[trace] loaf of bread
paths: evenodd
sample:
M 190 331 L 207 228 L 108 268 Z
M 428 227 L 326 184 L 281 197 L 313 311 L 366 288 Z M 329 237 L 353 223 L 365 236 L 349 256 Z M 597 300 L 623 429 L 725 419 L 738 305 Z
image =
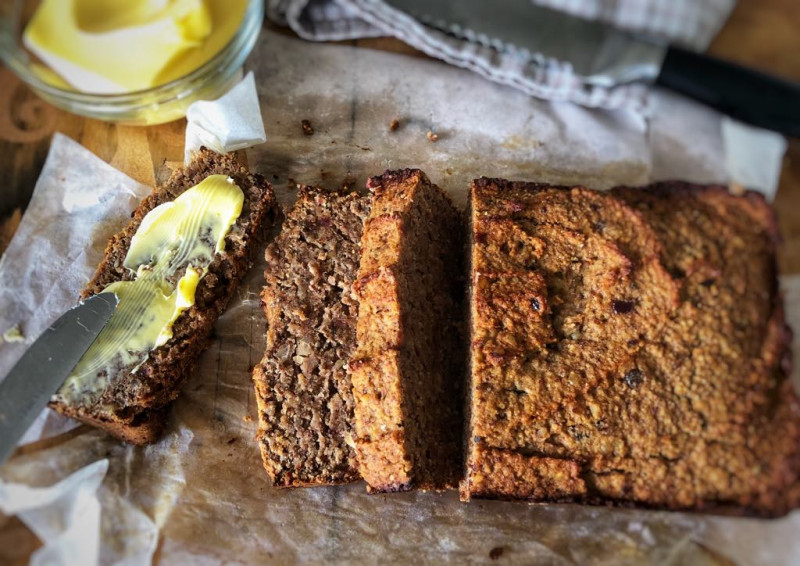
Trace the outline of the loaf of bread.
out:
M 641 189 L 621 188 L 605 192 L 481 178 L 472 184 L 470 211 L 471 341 L 466 476 L 461 485 L 462 499 L 490 498 L 620 504 L 658 508 L 779 515 L 800 504 L 800 407 L 788 375 L 790 333 L 786 325 L 776 276 L 776 224 L 770 208 L 755 192 L 733 197 L 724 187 L 664 183 Z
M 359 470 L 371 491 L 402 491 L 410 489 L 443 489 L 457 484 L 462 467 L 463 443 L 463 371 L 466 352 L 462 345 L 462 313 L 464 221 L 447 195 L 418 170 L 386 172 L 369 180 L 373 201 L 362 239 L 362 255 L 357 279 L 354 286 L 359 302 L 357 333 L 358 347 L 351 365 L 356 424 L 356 440 Z
M 354 193 L 337 193 L 309 187 L 301 187 L 296 202 L 284 222 L 281 233 L 267 248 L 266 284 L 262 295 L 268 330 L 266 352 L 262 362 L 254 368 L 254 380 L 259 413 L 259 428 L 257 436 L 266 470 L 276 486 L 288 487 L 343 483 L 359 479 L 356 461 L 353 426 L 354 403 L 348 364 L 355 350 L 358 303 L 351 289 L 358 267 L 363 225 L 369 211 L 369 199 Z
M 258 244 L 275 211 L 275 200 L 272 188 L 261 176 L 250 174 L 232 155 L 224 156 L 202 148 L 190 165 L 174 172 L 168 181 L 145 198 L 135 211 L 129 225 L 109 240 L 102 262 L 81 297 L 85 298 L 101 292 L 114 282 L 134 280 L 136 274 L 123 265 L 133 237 L 147 213 L 162 204 L 173 200 L 211 175 L 227 175 L 240 188 L 244 195 L 241 212 L 224 239 L 224 249 L 214 255 L 205 273 L 199 280 L 194 295 L 194 304 L 181 313 L 171 326 L 172 335 L 167 342 L 146 354 L 144 359 L 120 363 L 111 376 L 106 370 L 96 376 L 105 383 L 101 390 L 90 395 L 72 392 L 68 396 L 63 389 L 52 398 L 50 407 L 63 414 L 91 425 L 105 429 L 118 438 L 136 444 L 144 444 L 154 441 L 162 430 L 168 406 L 177 396 L 183 383 L 193 370 L 201 353 L 208 344 L 215 322 L 227 305 L 240 280 L 251 264 L 251 254 L 258 250 Z

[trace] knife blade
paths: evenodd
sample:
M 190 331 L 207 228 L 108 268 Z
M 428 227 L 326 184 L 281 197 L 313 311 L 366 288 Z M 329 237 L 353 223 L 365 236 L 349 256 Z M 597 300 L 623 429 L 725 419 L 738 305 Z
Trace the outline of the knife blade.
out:
M 17 443 L 47 404 L 52 395 L 56 392 L 111 318 L 119 301 L 114 293 L 100 293 L 89 298 L 65 313 L 41 334 L 15 365 L 0 385 L 0 464 L 4 463 L 15 449 Z
M 666 44 L 658 44 L 619 30 L 602 22 L 584 19 L 533 4 L 530 0 L 438 0 L 385 0 L 391 5 L 425 25 L 454 37 L 484 45 L 500 51 L 553 59 L 570 64 L 586 85 L 609 87 L 633 82 L 654 83 L 690 97 L 744 122 L 792 136 L 800 136 L 800 85 L 726 61 Z
M 497 0 L 493 2 L 482 0 L 457 0 L 432 2 L 428 0 L 387 0 L 393 5 L 422 23 L 445 33 L 503 51 L 518 52 L 528 56 L 538 53 L 548 58 L 570 63 L 575 72 L 591 84 L 608 86 L 655 78 L 665 55 L 665 47 L 644 42 L 604 24 L 578 18 L 562 12 L 537 6 L 529 0 Z

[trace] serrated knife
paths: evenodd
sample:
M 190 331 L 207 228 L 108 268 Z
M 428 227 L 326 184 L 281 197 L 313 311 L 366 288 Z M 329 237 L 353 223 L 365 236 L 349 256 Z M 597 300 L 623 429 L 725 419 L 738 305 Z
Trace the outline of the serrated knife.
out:
M 611 86 L 635 82 L 657 84 L 690 97 L 744 122 L 792 136 L 800 137 L 800 85 L 722 60 L 676 47 L 647 41 L 600 22 L 587 20 L 533 4 L 530 0 L 385 0 L 391 5 L 429 27 L 459 38 L 505 51 L 536 54 L 570 63 L 576 74 L 582 76 L 587 85 Z
M 39 336 L 33 344 L 24 354 L 0 384 L 0 465 L 4 463 L 15 449 L 17 443 L 56 392 L 111 318 L 119 301 L 114 293 L 101 293 L 87 299 L 64 314 Z

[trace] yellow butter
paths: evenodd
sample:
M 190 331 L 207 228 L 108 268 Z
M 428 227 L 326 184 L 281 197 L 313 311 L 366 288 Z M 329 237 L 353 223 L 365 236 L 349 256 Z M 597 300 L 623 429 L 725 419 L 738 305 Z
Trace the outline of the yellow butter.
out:
M 134 280 L 111 283 L 104 291 L 114 292 L 118 298 L 118 306 L 109 322 L 72 372 L 56 396 L 67 402 L 85 401 L 87 397 L 102 392 L 121 367 L 135 372 L 148 357 L 150 351 L 166 343 L 172 336 L 172 326 L 182 312 L 194 305 L 196 288 L 216 254 L 224 250 L 224 240 L 241 213 L 244 197 L 242 190 L 224 175 L 212 175 L 171 201 L 156 207 L 145 216 L 132 239 L 123 266 L 135 274 Z
M 15 325 L 3 333 L 0 343 L 5 342 L 9 343 L 16 342 L 24 342 L 26 338 L 22 332 L 19 325 Z
M 24 44 L 66 82 L 77 90 L 98 93 L 121 93 L 147 89 L 170 81 L 196 69 L 216 54 L 232 39 L 244 16 L 247 0 L 43 0 L 25 30 L 23 37 Z
M 171 201 L 158 206 L 146 215 L 132 239 L 123 265 L 132 271 L 147 269 L 157 270 L 166 273 L 174 272 L 174 267 L 183 263 L 210 262 L 212 256 L 223 250 L 226 231 L 240 215 L 244 197 L 241 189 L 222 175 L 212 175 Z

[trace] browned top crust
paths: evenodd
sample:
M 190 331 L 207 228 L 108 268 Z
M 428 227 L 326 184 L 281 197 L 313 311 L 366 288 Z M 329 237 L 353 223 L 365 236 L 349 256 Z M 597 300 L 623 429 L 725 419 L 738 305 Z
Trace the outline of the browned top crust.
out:
M 779 516 L 800 503 L 800 408 L 788 376 L 790 335 L 777 286 L 775 255 L 777 233 L 772 211 L 759 195 L 732 196 L 724 187 L 661 183 L 643 189 L 619 188 L 609 192 L 480 178 L 473 183 L 471 196 L 472 250 L 470 440 L 466 481 L 462 485 L 462 497 L 487 497 L 608 502 L 675 509 L 736 509 L 748 513 Z
M 232 154 L 221 155 L 202 147 L 189 165 L 174 171 L 169 180 L 146 197 L 133 213 L 131 223 L 110 239 L 98 269 L 80 297 L 85 298 L 100 292 L 113 282 L 132 279 L 133 274 L 122 265 L 131 241 L 145 215 L 158 205 L 172 200 L 210 175 L 221 174 L 230 176 L 245 194 L 242 211 L 235 225 L 225 239 L 225 251 L 216 255 L 196 289 L 195 304 L 183 312 L 173 325 L 173 336 L 167 343 L 153 351 L 137 371 L 122 369 L 96 402 L 75 406 L 51 402 L 51 408 L 72 417 L 106 429 L 119 438 L 139 444 L 150 442 L 158 435 L 165 412 L 163 408 L 177 397 L 183 381 L 187 378 L 208 341 L 216 320 L 225 308 L 239 281 L 249 267 L 254 244 L 271 222 L 276 202 L 272 188 L 262 176 L 250 173 Z
M 363 223 L 369 211 L 369 200 L 354 193 L 326 191 L 320 188 L 300 187 L 297 201 L 283 224 L 281 233 L 266 251 L 268 267 L 265 273 L 266 283 L 262 297 L 268 326 L 266 354 L 254 371 L 254 380 L 259 408 L 259 441 L 265 466 L 275 485 L 283 487 L 342 483 L 359 479 L 354 448 L 353 417 L 354 404 L 348 365 L 355 348 L 358 304 L 351 290 L 358 266 Z

